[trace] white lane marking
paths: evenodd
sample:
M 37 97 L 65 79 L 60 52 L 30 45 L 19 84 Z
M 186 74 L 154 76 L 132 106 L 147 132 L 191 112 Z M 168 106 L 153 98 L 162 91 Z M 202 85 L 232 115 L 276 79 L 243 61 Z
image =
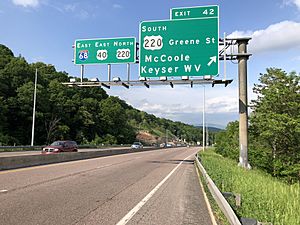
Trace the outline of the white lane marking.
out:
M 186 159 L 195 154 L 196 153 L 194 153 L 187 157 L 170 172 L 155 188 L 145 197 L 130 211 L 115 225 L 123 225 L 127 224 L 130 220 L 145 204 L 155 193 L 168 179 Z
M 108 167 L 114 165 L 112 164 L 108 164 L 106 165 L 95 167 L 98 169 Z
M 4 193 L 8 192 L 8 190 L 0 190 L 0 193 Z

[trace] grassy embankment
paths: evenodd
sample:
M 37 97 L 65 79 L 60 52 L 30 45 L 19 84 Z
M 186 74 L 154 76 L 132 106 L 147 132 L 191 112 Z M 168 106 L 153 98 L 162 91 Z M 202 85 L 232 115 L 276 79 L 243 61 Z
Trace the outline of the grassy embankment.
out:
M 242 206 L 240 207 L 232 206 L 239 217 L 254 218 L 262 222 L 272 222 L 273 225 L 300 225 L 300 184 L 289 185 L 280 181 L 261 171 L 255 169 L 249 170 L 245 170 L 237 166 L 235 161 L 223 157 L 210 150 L 201 153 L 201 162 L 210 176 L 221 191 L 226 192 L 240 193 L 242 197 Z

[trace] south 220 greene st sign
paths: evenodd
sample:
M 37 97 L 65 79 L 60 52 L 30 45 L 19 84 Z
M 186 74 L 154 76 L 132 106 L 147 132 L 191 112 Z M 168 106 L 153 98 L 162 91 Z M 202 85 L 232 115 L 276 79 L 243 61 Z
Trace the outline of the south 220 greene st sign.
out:
M 136 41 L 134 37 L 127 37 L 123 38 L 98 39 L 88 39 L 76 40 L 75 43 L 74 61 L 76 65 L 95 64 L 103 64 L 126 63 L 135 63 L 136 59 Z
M 148 21 L 140 23 L 140 61 L 139 72 L 141 77 L 180 76 L 191 76 L 218 75 L 219 71 L 218 46 L 219 42 L 218 17 L 214 18 L 157 21 Z

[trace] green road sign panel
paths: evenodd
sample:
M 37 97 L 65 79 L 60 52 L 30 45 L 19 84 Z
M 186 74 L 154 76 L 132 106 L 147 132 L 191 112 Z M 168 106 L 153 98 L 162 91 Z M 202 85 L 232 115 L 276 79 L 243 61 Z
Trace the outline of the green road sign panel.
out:
M 75 42 L 74 61 L 76 65 L 95 64 L 108 64 L 131 63 L 135 63 L 136 59 L 136 41 L 134 37 L 127 37 L 123 38 L 98 39 L 88 39 L 76 40 Z
M 199 6 L 195 7 L 179 8 L 175 8 L 171 9 L 170 14 L 170 18 L 173 19 L 183 19 L 202 18 L 210 18 L 219 17 L 219 7 L 216 5 L 212 5 L 214 6 Z
M 169 77 L 178 76 L 191 76 L 218 75 L 219 71 L 218 44 L 219 46 L 219 24 L 218 17 L 212 17 L 214 18 L 198 19 L 186 19 L 159 21 L 145 21 L 140 24 L 140 55 L 139 72 L 141 77 L 158 77 L 165 76 Z

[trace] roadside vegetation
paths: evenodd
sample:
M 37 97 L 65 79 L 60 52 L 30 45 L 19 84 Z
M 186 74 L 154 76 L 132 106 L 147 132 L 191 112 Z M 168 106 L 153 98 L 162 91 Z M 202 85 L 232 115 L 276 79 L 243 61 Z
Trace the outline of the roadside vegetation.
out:
M 237 166 L 237 161 L 227 158 L 225 158 L 211 150 L 209 150 L 200 153 L 201 162 L 209 175 L 213 180 L 221 192 L 229 192 L 241 194 L 242 203 L 241 207 L 238 207 L 233 204 L 231 206 L 239 217 L 254 218 L 261 222 L 270 222 L 274 225 L 293 225 L 300 224 L 300 187 L 299 183 L 291 185 L 279 180 L 264 172 L 258 169 L 246 170 Z
M 70 76 L 65 72 L 58 72 L 53 65 L 46 64 L 39 62 L 30 64 L 21 56 L 15 57 L 12 51 L 0 43 L 0 145 L 29 145 L 31 140 L 34 84 L 35 76 L 35 70 L 38 69 L 35 133 L 35 140 L 34 145 L 43 145 L 48 144 L 56 140 L 65 140 L 67 139 L 77 141 L 79 145 L 88 144 L 94 145 L 111 144 L 130 144 L 137 139 L 138 134 L 144 131 L 153 135 L 154 142 L 158 144 L 166 139 L 167 135 L 169 141 L 176 139 L 181 139 L 195 144 L 198 140 L 202 140 L 202 134 L 201 130 L 193 126 L 156 117 L 152 115 L 138 110 L 129 105 L 124 101 L 116 97 L 110 96 L 103 89 L 98 87 L 84 88 L 69 87 L 62 85 L 62 82 L 69 82 Z
M 254 86 L 254 91 L 258 97 L 256 100 L 251 102 L 252 113 L 250 114 L 249 127 L 249 138 L 248 153 L 250 165 L 255 168 L 260 168 L 273 176 L 283 180 L 290 184 L 300 182 L 300 83 L 300 76 L 294 72 L 288 74 L 281 69 L 269 68 L 265 74 L 261 74 L 260 83 Z M 224 156 L 238 161 L 239 157 L 239 123 L 236 121 L 228 124 L 225 130 L 216 134 L 216 152 Z

